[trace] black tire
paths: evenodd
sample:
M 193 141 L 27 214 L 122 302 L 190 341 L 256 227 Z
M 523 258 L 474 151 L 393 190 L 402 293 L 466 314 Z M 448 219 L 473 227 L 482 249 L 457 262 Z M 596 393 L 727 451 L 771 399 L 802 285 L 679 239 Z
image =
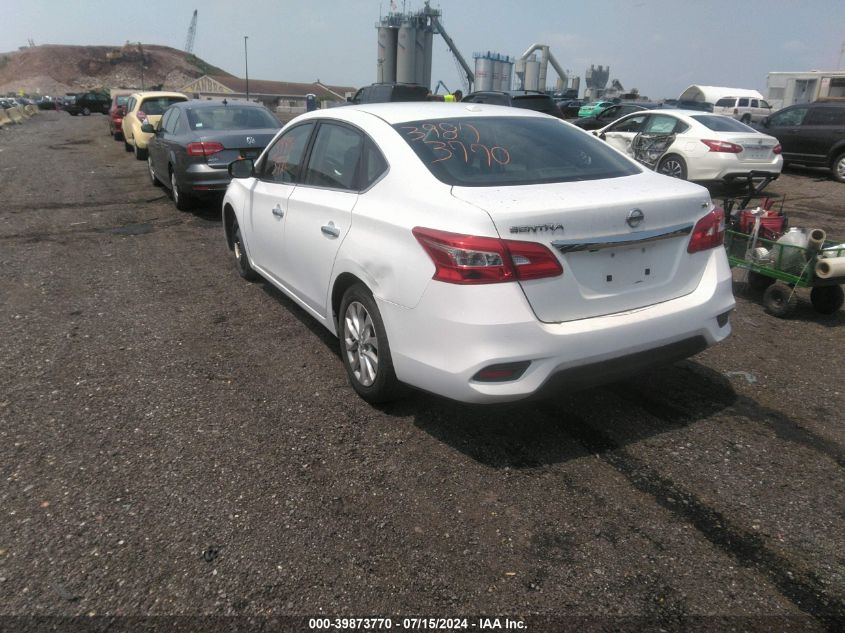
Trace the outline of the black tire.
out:
M 149 175 L 152 185 L 156 187 L 160 187 L 161 185 L 160 181 L 159 181 L 154 172 L 151 158 L 148 154 L 147 162 L 148 166 L 148 171 Z
M 845 299 L 845 293 L 841 286 L 835 285 L 830 286 L 824 286 L 814 287 L 811 291 L 811 302 L 815 311 L 821 314 L 832 314 L 838 311 L 842 306 Z
M 750 124 L 751 122 L 751 118 L 750 114 L 744 114 L 743 116 L 742 114 L 740 121 L 745 124 Z
M 754 290 L 760 291 L 764 291 L 773 284 L 775 283 L 776 279 L 753 271 L 749 271 L 748 278 L 748 286 Z
M 182 211 L 189 211 L 192 207 L 193 200 L 182 191 L 179 187 L 175 174 L 171 168 L 169 172 L 170 174 L 171 197 L 177 210 Z
M 763 303 L 766 311 L 774 316 L 781 318 L 786 318 L 795 310 L 797 303 L 797 297 L 794 292 L 794 289 L 783 283 L 777 282 L 767 288 L 763 296 Z
M 126 152 L 132 152 L 134 149 L 132 145 L 124 138 L 124 148 Z
M 840 182 L 845 183 L 845 152 L 844 152 L 835 158 L 831 167 L 831 174 L 834 180 Z
M 81 112 L 83 116 L 89 116 L 91 113 L 89 108 L 85 107 L 84 107 Z
M 236 265 L 239 275 L 244 279 L 248 281 L 257 281 L 260 277 L 251 267 L 242 239 L 239 227 L 236 223 L 233 227 L 234 232 L 233 237 L 233 253 L 235 257 Z
M 671 154 L 662 158 L 657 167 L 657 172 L 668 176 L 678 178 L 682 180 L 686 180 L 688 171 L 684 159 L 675 154 Z
M 135 157 L 138 161 L 146 160 L 148 154 L 147 149 L 143 149 L 139 147 L 136 143 L 133 148 L 134 150 Z
M 341 302 L 338 318 L 338 335 L 341 357 L 351 385 L 361 398 L 370 403 L 374 404 L 392 401 L 401 396 L 402 387 L 395 374 L 387 336 L 380 313 L 370 291 L 363 284 L 355 284 L 346 291 Z

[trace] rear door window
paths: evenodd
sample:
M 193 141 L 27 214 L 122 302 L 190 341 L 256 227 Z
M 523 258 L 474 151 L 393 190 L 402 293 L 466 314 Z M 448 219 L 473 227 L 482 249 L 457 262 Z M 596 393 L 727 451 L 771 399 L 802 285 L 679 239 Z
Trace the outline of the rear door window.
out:
M 331 123 L 322 123 L 318 129 L 303 180 L 303 184 L 334 189 L 357 190 L 357 176 L 362 154 L 363 138 L 362 134 L 356 130 L 345 126 Z
M 723 98 L 718 100 L 715 104 L 716 107 L 733 107 L 736 101 L 734 98 Z
M 810 108 L 803 123 L 805 125 L 830 126 L 841 126 L 845 125 L 845 107 L 822 107 Z
M 643 133 L 652 134 L 669 134 L 675 132 L 679 120 L 671 116 L 658 114 L 656 115 L 652 115 L 642 131 Z

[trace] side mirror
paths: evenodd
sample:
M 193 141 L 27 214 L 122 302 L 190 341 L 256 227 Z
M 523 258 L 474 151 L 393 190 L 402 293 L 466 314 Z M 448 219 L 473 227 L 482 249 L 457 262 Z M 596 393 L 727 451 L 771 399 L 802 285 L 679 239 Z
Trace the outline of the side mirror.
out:
M 141 131 L 145 133 L 154 133 L 157 131 L 156 130 L 150 123 L 146 122 L 141 125 Z
M 254 163 L 252 159 L 238 159 L 229 164 L 228 169 L 229 175 L 234 178 L 248 178 L 253 176 L 254 172 Z

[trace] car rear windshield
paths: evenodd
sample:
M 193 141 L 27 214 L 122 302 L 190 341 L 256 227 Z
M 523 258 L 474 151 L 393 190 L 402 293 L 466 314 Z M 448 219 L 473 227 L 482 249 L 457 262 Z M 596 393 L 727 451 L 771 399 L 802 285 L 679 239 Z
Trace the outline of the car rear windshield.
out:
M 116 100 L 116 104 L 119 106 L 124 106 L 128 103 L 129 97 L 128 95 L 124 96 L 118 96 Z
M 139 108 L 147 115 L 161 115 L 169 106 L 186 100 L 185 98 L 177 97 L 157 97 L 145 99 Z
M 691 118 L 702 124 L 711 130 L 719 132 L 738 132 L 749 133 L 747 132 L 758 133 L 756 130 L 730 117 L 713 115 L 692 115 Z
M 269 112 L 261 108 L 248 106 L 222 105 L 218 107 L 205 107 L 187 110 L 190 128 L 194 130 L 231 130 L 265 128 L 279 129 L 282 125 Z
M 505 186 L 614 178 L 641 173 L 639 168 L 602 142 L 560 121 L 538 117 L 460 117 L 462 118 L 423 120 L 397 124 L 393 126 L 435 177 L 446 184 L 454 186 Z

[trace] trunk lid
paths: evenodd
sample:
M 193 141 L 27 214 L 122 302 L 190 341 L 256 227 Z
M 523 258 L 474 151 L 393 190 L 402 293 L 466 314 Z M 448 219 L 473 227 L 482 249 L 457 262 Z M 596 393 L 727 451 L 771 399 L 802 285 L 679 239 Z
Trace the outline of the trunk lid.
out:
M 250 158 L 255 160 L 276 134 L 278 130 L 263 128 L 256 129 L 228 130 L 217 130 L 204 134 L 195 134 L 196 141 L 221 143 L 225 149 L 207 157 L 207 161 L 209 165 L 223 168 L 238 158 Z
M 743 151 L 736 155 L 739 161 L 768 161 L 774 159 L 773 149 L 778 143 L 777 139 L 768 135 L 738 132 L 719 132 L 717 139 L 733 143 L 742 146 Z
M 494 188 L 452 187 L 453 196 L 488 212 L 502 238 L 538 242 L 550 248 L 563 265 L 563 274 L 557 277 L 518 282 L 539 320 L 550 323 L 576 320 L 638 309 L 688 294 L 699 285 L 707 257 L 702 253 L 690 255 L 686 251 L 693 225 L 712 208 L 709 193 L 700 186 L 647 173 L 614 179 Z

